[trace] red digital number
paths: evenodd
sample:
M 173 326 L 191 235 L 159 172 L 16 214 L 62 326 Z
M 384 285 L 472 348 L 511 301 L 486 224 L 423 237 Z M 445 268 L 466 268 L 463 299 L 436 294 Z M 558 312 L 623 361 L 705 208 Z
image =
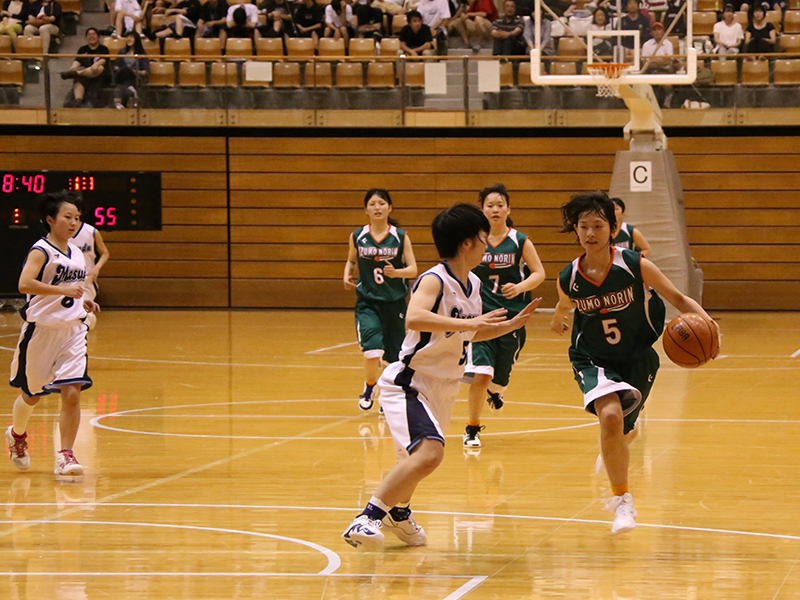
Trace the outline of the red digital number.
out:
M 2 192 L 7 193 L 11 193 L 13 190 L 14 176 L 10 174 L 6 174 L 3 176 L 2 187 Z
M 21 182 L 23 187 L 26 187 L 28 192 L 31 192 L 33 187 L 33 177 L 23 175 L 22 177 L 21 175 Z
M 117 222 L 117 218 L 115 214 L 115 207 L 97 207 L 94 214 L 96 221 L 94 226 L 102 226 L 111 227 L 115 226 Z
M 94 226 L 103 226 L 105 222 L 105 217 L 103 213 L 103 207 L 97 207 L 94 214 L 96 221 Z
M 115 214 L 114 215 L 115 209 L 114 207 L 110 207 L 106 209 L 107 222 L 107 226 L 113 226 L 117 223 L 117 218 Z
M 91 191 L 95 189 L 94 185 L 95 181 L 95 178 L 92 176 L 88 178 L 88 188 L 83 188 L 86 189 L 87 189 Z
M 45 175 L 35 175 L 33 183 L 33 191 L 36 193 L 43 193 L 45 186 Z

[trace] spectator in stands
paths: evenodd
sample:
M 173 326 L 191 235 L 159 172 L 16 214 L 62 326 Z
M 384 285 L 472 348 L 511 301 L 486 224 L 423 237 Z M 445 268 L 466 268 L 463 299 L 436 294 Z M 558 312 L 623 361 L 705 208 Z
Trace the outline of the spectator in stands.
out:
M 87 44 L 79 48 L 77 54 L 82 55 L 74 60 L 69 70 L 61 73 L 62 79 L 74 79 L 72 94 L 74 101 L 74 106 L 100 106 L 99 91 L 109 82 L 108 48 L 100 42 L 99 34 L 96 28 L 90 26 L 85 33 Z
M 416 10 L 421 14 L 424 24 L 429 27 L 436 41 L 437 54 L 447 55 L 447 24 L 451 16 L 450 7 L 447 0 L 421 0 L 417 5 Z
M 9 36 L 13 45 L 15 45 L 16 37 L 23 32 L 23 27 L 27 20 L 28 13 L 30 6 L 27 0 L 6 0 L 3 4 L 2 11 L 0 11 L 0 35 L 5 35 Z
M 114 93 L 114 100 L 115 108 L 122 109 L 126 107 L 133 108 L 138 105 L 138 97 L 137 84 L 145 80 L 149 72 L 149 62 L 139 36 L 129 33 L 126 39 L 126 46 L 120 49 L 113 65 L 114 81 L 116 85 Z
M 665 31 L 663 24 L 659 22 L 654 22 L 651 29 L 652 38 L 645 42 L 641 49 L 641 56 L 645 59 L 644 70 L 650 73 L 670 73 L 674 72 L 674 61 L 673 56 L 675 53 L 672 42 L 664 38 Z M 673 95 L 673 88 L 671 84 L 664 84 L 661 88 L 663 89 L 664 95 L 662 102 L 664 108 L 670 107 Z
M 226 22 L 225 27 L 220 29 L 220 36 L 221 46 L 225 48 L 227 38 L 253 38 L 255 29 L 259 24 L 257 7 L 249 2 L 249 0 L 242 0 L 240 4 L 230 5 L 226 17 Z
M 678 14 L 685 3 L 685 0 L 668 0 L 664 21 L 665 26 L 668 30 L 671 27 L 673 22 L 677 20 L 670 33 L 683 38 L 686 34 L 686 15 L 685 10 L 678 18 Z
M 533 13 L 535 9 L 535 0 L 515 0 L 517 15 L 524 19 Z M 546 11 L 542 10 L 543 14 L 547 14 Z
M 430 27 L 424 24 L 422 16 L 418 11 L 413 10 L 406 13 L 408 24 L 401 29 L 399 36 L 401 48 L 403 52 L 412 56 L 428 55 L 432 54 L 433 42 L 432 33 Z
M 347 0 L 332 0 L 330 4 L 325 8 L 325 21 L 326 25 L 324 33 L 325 37 L 332 37 L 335 39 L 343 38 L 345 49 L 347 49 L 349 44 L 349 39 L 355 36 L 355 29 L 352 23 L 353 16 L 351 7 Z
M 607 11 L 602 7 L 597 7 L 593 12 L 592 21 L 587 30 L 596 31 L 607 31 L 613 29 L 609 21 Z M 613 55 L 613 47 L 614 43 L 611 38 L 599 37 L 593 37 L 593 51 L 595 55 L 603 57 Z
M 378 43 L 384 34 L 383 23 L 384 14 L 382 10 L 373 6 L 373 0 L 365 0 L 365 2 L 356 4 L 353 9 L 357 22 L 357 34 L 359 38 L 373 37 Z
M 554 12 L 558 17 L 567 16 L 571 16 L 573 13 L 576 5 L 570 1 L 564 0 L 544 0 L 544 4 Z
M 516 14 L 516 8 L 514 0 L 505 0 L 503 4 L 504 14 L 493 22 L 492 27 L 492 36 L 494 40 L 493 55 L 498 56 L 505 56 L 525 54 L 526 47 L 523 36 L 524 28 L 524 20 Z
M 207 38 L 218 38 L 226 23 L 226 18 L 229 7 L 226 0 L 208 0 L 203 4 L 198 22 L 197 35 Z
M 643 43 L 650 39 L 651 35 L 650 31 L 651 27 L 650 20 L 640 12 L 640 0 L 628 0 L 627 5 L 627 14 L 622 16 L 620 29 L 625 30 L 638 30 L 640 33 L 640 43 Z M 621 45 L 630 50 L 632 55 L 633 45 L 633 37 L 624 35 L 621 39 Z
M 549 56 L 555 53 L 554 41 L 551 36 L 552 26 L 552 22 L 549 15 L 542 15 L 541 24 L 541 55 Z M 535 47 L 535 8 L 528 19 L 524 20 L 524 30 L 523 35 L 529 51 Z
M 405 13 L 404 0 L 373 0 L 373 6 L 380 9 L 389 16 L 390 25 L 392 16 Z
M 775 46 L 777 37 L 777 33 L 774 25 L 766 20 L 766 13 L 769 9 L 769 5 L 765 3 L 755 7 L 752 12 L 752 19 L 745 32 L 746 53 L 770 53 L 775 51 Z
M 732 4 L 726 4 L 723 13 L 723 20 L 716 23 L 713 28 L 714 40 L 716 45 L 715 52 L 722 55 L 737 54 L 744 38 L 744 33 L 740 23 L 734 21 L 734 8 Z
M 263 37 L 282 38 L 287 39 L 294 35 L 291 10 L 286 0 L 264 0 L 259 7 L 261 13 L 266 15 L 267 24 L 256 28 L 255 38 Z
M 50 42 L 52 37 L 59 35 L 59 24 L 62 13 L 62 9 L 56 0 L 39 0 L 32 3 L 27 14 L 27 21 L 23 32 L 27 36 L 41 35 L 43 49 L 43 53 L 49 53 Z
M 318 46 L 318 40 L 323 31 L 324 9 L 313 0 L 304 0 L 299 2 L 294 15 L 295 30 L 298 37 L 312 38 L 315 50 Z
M 135 31 L 139 34 L 142 34 L 142 25 L 144 18 L 142 8 L 137 0 L 116 0 L 114 8 L 115 10 L 115 31 L 111 34 L 115 37 L 127 35 L 127 32 Z
M 201 16 L 202 6 L 198 0 L 183 0 L 174 7 L 166 9 L 166 15 L 174 17 L 174 21 L 164 29 L 154 34 L 159 38 L 176 37 L 181 38 L 186 37 L 191 39 L 195 38 L 198 30 L 198 24 Z
M 481 49 L 481 42 L 482 40 L 491 38 L 492 22 L 498 18 L 499 14 L 496 6 L 493 0 L 473 0 L 471 4 L 465 13 L 457 17 L 451 24 L 458 32 L 467 46 L 472 45 L 473 50 L 478 53 Z

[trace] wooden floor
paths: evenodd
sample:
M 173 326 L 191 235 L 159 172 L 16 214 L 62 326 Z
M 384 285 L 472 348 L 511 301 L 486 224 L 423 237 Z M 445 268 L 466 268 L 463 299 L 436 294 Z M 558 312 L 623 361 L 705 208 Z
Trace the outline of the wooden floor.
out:
M 407 548 L 391 540 L 382 554 L 357 553 L 339 537 L 395 460 L 388 431 L 376 412 L 360 413 L 355 402 L 363 381 L 351 312 L 201 312 L 107 311 L 90 337 L 90 373 L 96 385 L 83 396 L 83 420 L 75 454 L 88 470 L 82 482 L 56 482 L 52 473 L 58 402 L 53 396 L 36 410 L 29 429 L 33 465 L 30 473 L 18 474 L 8 461 L 0 470 L 0 597 L 7 599 L 346 599 L 505 600 L 509 599 L 686 600 L 800 599 L 800 396 L 800 313 L 717 313 L 724 335 L 722 358 L 696 371 L 683 370 L 664 362 L 643 418 L 642 434 L 631 450 L 631 485 L 639 515 L 635 532 L 612 537 L 609 514 L 601 510 L 610 492 L 607 482 L 594 474 L 598 427 L 585 413 L 566 358 L 567 341 L 548 333 L 549 314 L 536 315 L 528 328 L 528 342 L 512 379 L 503 416 L 485 415 L 484 449 L 478 457 L 464 457 L 460 440 L 467 408 L 463 399 L 456 406 L 443 466 L 419 487 L 412 506 L 430 538 L 427 548 Z M 16 314 L 0 313 L 0 372 L 7 373 L 20 323 Z M 15 391 L 7 387 L 4 413 L 8 424 Z

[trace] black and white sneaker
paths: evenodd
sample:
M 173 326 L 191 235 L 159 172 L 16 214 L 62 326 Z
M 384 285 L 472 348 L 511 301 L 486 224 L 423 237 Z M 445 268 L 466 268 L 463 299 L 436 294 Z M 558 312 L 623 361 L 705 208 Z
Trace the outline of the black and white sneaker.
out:
M 356 517 L 342 536 L 347 543 L 356 548 L 361 548 L 368 551 L 380 551 L 383 547 L 385 537 L 381 530 L 382 526 L 382 522 L 363 514 Z
M 503 395 L 497 391 L 497 393 L 489 391 L 488 394 L 487 402 L 491 410 L 495 414 L 499 414 L 502 412 L 504 404 Z
M 481 448 L 480 432 L 486 427 L 478 425 L 476 426 L 467 425 L 465 431 L 463 438 L 463 446 L 466 448 L 473 448 L 471 449 Z
M 422 527 L 417 524 L 410 510 L 401 508 L 403 515 L 397 514 L 399 509 L 392 509 L 384 518 L 382 521 L 383 528 L 393 533 L 404 543 L 411 546 L 418 546 L 425 545 L 427 541 L 427 535 Z M 400 516 L 404 518 L 395 518 Z
M 375 384 L 371 384 L 365 383 L 364 391 L 359 397 L 358 405 L 361 410 L 366 411 L 371 410 L 374 404 L 373 391 L 374 393 Z

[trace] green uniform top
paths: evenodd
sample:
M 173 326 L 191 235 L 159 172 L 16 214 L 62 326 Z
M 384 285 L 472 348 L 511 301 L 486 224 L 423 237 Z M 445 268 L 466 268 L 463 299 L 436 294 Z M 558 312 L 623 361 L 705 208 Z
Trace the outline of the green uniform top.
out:
M 408 296 L 408 286 L 405 279 L 384 277 L 382 268 L 389 262 L 397 269 L 405 267 L 403 255 L 406 232 L 391 225 L 388 232 L 381 240 L 377 240 L 372 236 L 369 226 L 364 226 L 354 231 L 352 235 L 357 254 L 358 277 L 357 290 L 358 295 L 367 299 L 379 301 L 394 301 Z
M 597 284 L 581 274 L 578 258 L 559 273 L 559 287 L 575 304 L 570 355 L 578 354 L 601 360 L 619 361 L 638 358 L 655 343 L 664 328 L 665 306 L 660 297 L 644 283 L 641 272 L 641 255 L 633 251 L 612 247 L 612 262 L 602 282 Z
M 484 313 L 500 308 L 505 308 L 508 312 L 508 318 L 512 318 L 522 310 L 530 302 L 531 292 L 523 293 L 510 300 L 505 298 L 502 294 L 502 286 L 508 283 L 518 284 L 527 277 L 527 269 L 523 265 L 523 249 L 527 236 L 514 229 L 510 228 L 506 236 L 496 247 L 487 242 L 487 248 L 480 265 L 472 270 L 479 277 L 482 283 L 482 300 Z
M 611 244 L 619 248 L 638 251 L 639 250 L 636 246 L 633 237 L 634 226 L 625 222 L 623 222 L 620 226 L 618 235 L 612 239 Z

